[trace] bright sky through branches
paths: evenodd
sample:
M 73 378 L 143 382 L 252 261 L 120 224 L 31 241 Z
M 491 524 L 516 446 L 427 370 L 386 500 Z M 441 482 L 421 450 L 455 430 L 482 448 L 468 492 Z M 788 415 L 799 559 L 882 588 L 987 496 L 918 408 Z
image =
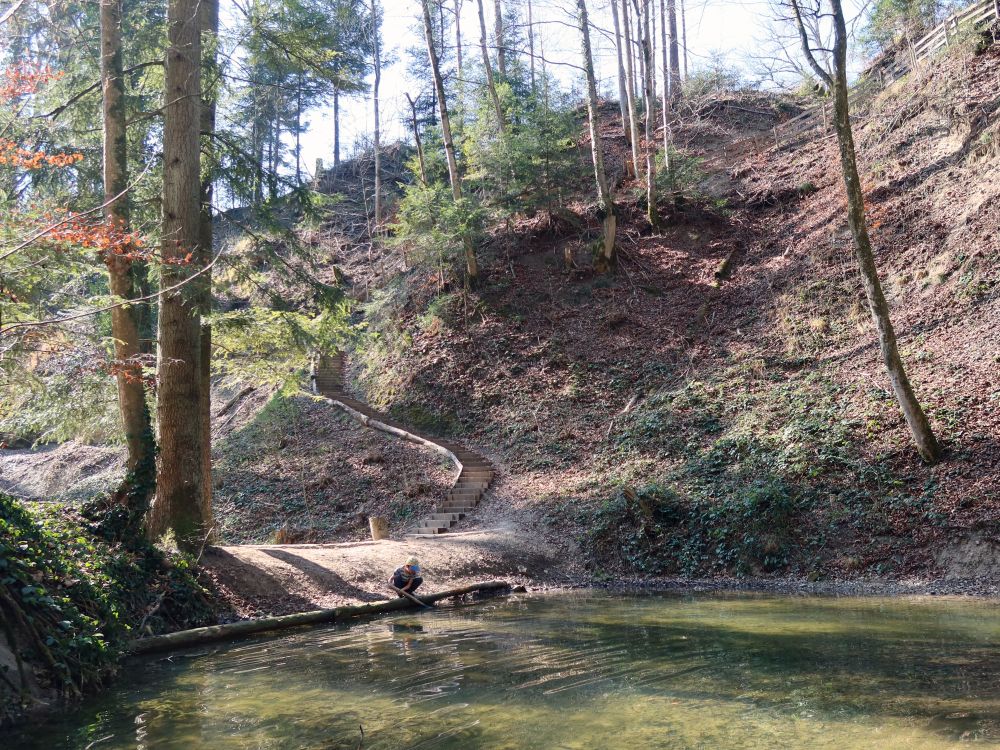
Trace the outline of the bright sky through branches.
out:
M 772 12 L 769 0 L 688 0 L 685 6 L 689 71 L 693 72 L 704 66 L 716 55 L 721 55 L 729 65 L 746 69 L 749 60 L 772 35 L 768 27 Z M 380 0 L 384 10 L 383 33 L 385 58 L 393 63 L 383 67 L 381 90 L 383 143 L 408 138 L 406 92 L 416 97 L 421 87 L 406 74 L 408 47 L 423 49 L 422 31 L 418 23 L 420 0 Z M 575 24 L 575 4 L 570 0 L 532 0 L 537 43 L 541 39 L 547 61 L 569 64 L 548 67 L 567 89 L 579 84 L 580 39 Z M 595 31 L 592 37 L 601 95 L 617 96 L 615 76 L 616 61 L 609 0 L 589 0 L 588 6 Z M 333 160 L 333 121 L 331 108 L 309 112 L 309 131 L 302 136 L 304 169 L 311 175 L 317 158 L 329 165 Z M 341 158 L 349 157 L 357 140 L 370 138 L 373 128 L 372 105 L 369 97 L 362 95 L 341 102 Z M 464 0 L 462 16 L 465 58 L 474 64 L 479 60 L 476 0 Z M 486 2 L 488 28 L 492 30 L 492 2 Z M 857 16 L 858 3 L 847 2 L 844 9 Z M 525 0 L 504 0 L 505 4 L 514 2 L 526 7 Z

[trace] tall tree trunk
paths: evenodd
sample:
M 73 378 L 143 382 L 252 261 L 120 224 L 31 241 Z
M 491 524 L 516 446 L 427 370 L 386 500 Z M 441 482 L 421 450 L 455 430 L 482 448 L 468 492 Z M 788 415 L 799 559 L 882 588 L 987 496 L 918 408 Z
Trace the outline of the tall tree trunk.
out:
M 656 174 L 654 120 L 655 122 L 655 89 L 653 81 L 654 60 L 652 52 L 651 17 L 651 7 L 653 0 L 642 0 L 642 54 L 644 62 L 644 91 L 646 106 L 644 121 L 645 127 L 647 218 L 653 228 L 659 228 L 659 217 L 655 182 Z
M 655 103 L 657 88 L 657 78 L 656 57 L 657 45 L 656 22 L 657 18 L 656 9 L 656 0 L 649 0 L 653 5 L 648 9 L 650 25 L 650 58 L 653 63 L 652 69 L 653 97 L 653 102 L 651 108 L 655 116 Z
M 255 205 L 260 205 L 263 201 L 264 150 L 264 146 L 263 125 L 259 114 L 254 120 L 252 127 L 251 138 L 254 160 L 254 173 L 252 181 L 252 200 Z
M 333 99 L 334 123 L 334 167 L 338 167 L 340 163 L 340 133 L 339 110 L 339 91 L 335 89 Z
M 130 225 L 127 191 L 127 155 L 126 120 L 121 31 L 122 17 L 121 0 L 100 0 L 99 15 L 100 22 L 103 125 L 103 185 L 105 221 L 117 232 L 128 232 Z M 150 447 L 146 439 L 151 424 L 146 407 L 141 365 L 138 359 L 140 352 L 140 336 L 136 307 L 121 304 L 111 310 L 111 323 L 115 355 L 118 365 L 116 376 L 119 409 L 127 448 L 127 470 L 134 470 L 145 458 Z M 135 299 L 135 270 L 126 253 L 112 252 L 105 257 L 112 294 L 123 300 Z M 148 501 L 148 495 L 141 500 Z
M 506 44 L 504 26 L 503 12 L 501 0 L 494 0 L 494 11 L 495 39 L 497 51 L 497 60 L 498 72 L 501 80 L 507 80 L 506 53 Z
M 276 112 L 274 118 L 274 129 L 271 134 L 271 168 L 268 174 L 268 183 L 270 187 L 269 191 L 272 201 L 278 200 L 278 170 L 281 166 L 281 119 Z
M 416 101 L 407 92 L 405 95 L 410 106 L 411 114 L 411 122 L 417 151 L 421 183 L 426 186 L 428 183 L 424 153 L 418 125 L 418 121 L 416 109 Z
M 440 71 L 437 53 L 434 47 L 433 32 L 428 0 L 421 0 L 423 12 L 425 37 L 435 90 L 437 94 L 442 133 L 445 149 L 450 181 L 454 200 L 457 204 L 462 201 L 462 182 L 458 170 L 443 81 Z M 469 286 L 476 286 L 479 277 L 478 264 L 471 238 L 466 235 L 463 239 L 466 263 L 466 276 Z M 480 0 L 480 16 L 482 19 L 482 0 Z
M 682 36 L 681 45 L 683 52 L 683 80 L 687 80 L 688 76 L 688 54 L 686 28 L 686 19 L 685 4 L 684 0 L 679 0 L 681 12 L 681 24 Z
M 530 83 L 532 92 L 536 91 L 536 73 L 533 10 L 532 0 L 527 0 L 527 4 L 528 20 L 527 24 L 529 47 L 530 73 Z
M 626 90 L 626 81 L 622 47 L 623 43 L 618 12 L 618 0 L 612 0 L 611 4 L 612 16 L 614 28 L 617 59 L 619 99 L 623 134 L 631 147 L 631 132 L 628 111 L 628 104 Z
M 664 166 L 669 172 L 670 166 L 670 148 L 671 144 L 670 123 L 670 96 L 669 53 L 666 14 L 665 9 L 667 0 L 660 0 L 660 16 L 662 68 L 662 118 L 663 134 Z
M 667 4 L 669 31 L 669 54 L 670 84 L 669 88 L 671 99 L 676 102 L 681 98 L 680 73 L 680 62 L 676 4 L 676 0 L 666 0 Z
M 498 95 L 493 74 L 492 65 L 489 58 L 486 26 L 483 0 L 477 0 L 481 36 L 480 37 L 480 45 L 487 82 L 488 91 L 495 110 L 498 121 L 498 126 L 502 134 L 505 129 L 505 123 L 503 110 Z
M 889 310 L 878 275 L 866 222 L 863 192 L 858 171 L 849 106 L 849 90 L 847 80 L 847 31 L 841 0 L 830 0 L 834 27 L 833 72 L 828 72 L 816 61 L 809 43 L 798 0 L 791 0 L 804 54 L 813 69 L 834 93 L 834 122 L 837 134 L 848 205 L 848 222 L 852 235 L 863 284 L 875 326 L 878 332 L 881 355 L 895 395 L 911 433 L 918 452 L 924 461 L 934 464 L 940 457 L 941 451 L 925 414 L 913 391 L 900 356 Z
M 642 51 L 642 41 L 644 37 L 643 30 L 643 15 L 641 5 L 641 0 L 632 0 L 633 5 L 632 10 L 635 21 L 635 44 L 636 58 L 638 62 L 637 70 L 639 79 L 639 89 L 642 104 L 636 108 L 644 112 L 647 107 L 645 95 L 645 82 L 646 78 L 645 61 L 645 56 Z
M 585 0 L 577 0 L 578 22 L 581 35 L 584 64 L 587 81 L 587 99 L 589 128 L 592 145 L 592 157 L 598 196 L 598 205 L 602 215 L 603 222 L 601 243 L 595 264 L 595 269 L 603 273 L 609 271 L 615 265 L 616 218 L 614 202 L 609 186 L 604 165 L 603 146 L 599 129 L 599 116 L 597 86 L 589 30 L 589 22 Z
M 160 458 L 157 475 L 157 497 L 150 517 L 150 527 L 156 536 L 169 527 L 181 549 L 193 550 L 210 525 L 210 519 L 204 517 L 201 501 L 203 492 L 201 402 L 200 353 L 200 316 L 196 284 L 189 283 L 172 290 L 198 271 L 200 216 L 199 204 L 200 170 L 199 128 L 201 54 L 199 0 L 169 0 L 167 17 L 168 45 L 166 53 L 163 145 L 162 233 L 160 287 L 163 291 L 160 298 L 157 406 Z
M 302 101 L 303 75 L 300 71 L 298 75 L 298 85 L 296 89 L 296 111 L 295 134 L 296 172 L 296 186 L 302 186 L 301 171 L 301 143 L 302 121 Z
M 214 178 L 217 167 L 217 155 L 214 138 L 216 127 L 216 110 L 219 86 L 218 67 L 219 0 L 200 0 L 201 38 L 203 53 L 203 70 L 208 72 L 209 86 L 203 86 L 200 120 L 202 139 L 202 160 L 200 194 L 199 236 L 200 266 L 207 267 L 212 261 L 214 249 L 214 229 L 213 214 Z M 212 272 L 210 268 L 202 274 L 197 283 L 199 294 L 199 311 L 202 317 L 200 348 L 200 418 L 202 433 L 202 517 L 206 526 L 210 525 L 213 514 L 212 509 L 211 394 L 212 328 L 208 320 L 212 310 Z M 297 145 L 297 173 L 299 150 Z M 299 98 L 299 112 L 302 105 Z
M 374 129 L 374 194 L 374 224 L 376 233 L 381 233 L 382 215 L 381 155 L 380 134 L 379 89 L 381 77 L 380 34 L 377 0 L 371 0 L 371 10 L 373 21 L 374 82 L 373 87 Z
M 461 91 L 464 79 L 463 60 L 463 44 L 461 30 L 461 15 L 463 0 L 455 0 L 455 33 L 456 55 L 456 66 L 458 82 Z
M 639 133 L 636 106 L 635 83 L 633 60 L 633 51 L 628 6 L 629 0 L 622 0 L 622 22 L 624 33 L 626 52 L 625 56 L 627 84 L 626 89 L 631 151 L 632 157 L 632 176 L 639 178 Z

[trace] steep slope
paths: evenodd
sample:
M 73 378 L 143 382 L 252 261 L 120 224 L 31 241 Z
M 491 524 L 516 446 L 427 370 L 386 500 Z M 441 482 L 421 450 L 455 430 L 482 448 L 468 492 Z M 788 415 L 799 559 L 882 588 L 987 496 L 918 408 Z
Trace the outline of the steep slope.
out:
M 720 105 L 701 109 L 676 137 L 687 158 L 701 157 L 700 195 L 674 209 L 662 235 L 650 234 L 635 203 L 623 200 L 622 260 L 615 276 L 599 277 L 587 271 L 586 237 L 537 233 L 526 221 L 513 241 L 494 243 L 483 262 L 489 283 L 475 295 L 437 292 L 417 271 L 385 288 L 367 313 L 377 335 L 361 345 L 354 376 L 373 402 L 476 446 L 503 471 L 510 493 L 502 512 L 541 523 L 577 541 L 595 569 L 622 573 L 801 572 L 813 576 L 932 573 L 951 556 L 947 541 L 975 531 L 980 542 L 993 544 L 997 511 L 997 401 L 998 248 L 996 47 L 977 57 L 967 48 L 903 80 L 878 97 L 858 131 L 877 252 L 906 362 L 949 456 L 931 469 L 918 462 L 884 377 L 846 232 L 843 195 L 833 138 L 824 135 L 781 150 L 727 153 L 727 145 L 768 129 L 777 119 L 774 106 Z M 731 278 L 720 283 L 715 272 L 729 255 L 735 260 Z M 577 268 L 565 271 L 566 253 L 576 257 Z M 748 108 L 761 113 L 748 121 L 738 113 Z

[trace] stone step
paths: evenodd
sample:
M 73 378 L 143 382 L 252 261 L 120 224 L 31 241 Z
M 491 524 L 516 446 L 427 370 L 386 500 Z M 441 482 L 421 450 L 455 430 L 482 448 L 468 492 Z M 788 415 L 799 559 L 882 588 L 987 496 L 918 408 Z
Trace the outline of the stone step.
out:
M 444 502 L 449 503 L 456 503 L 477 504 L 483 494 L 478 491 L 473 493 L 448 493 L 445 497 Z
M 458 504 L 452 505 L 443 504 L 439 507 L 439 511 L 451 513 L 461 513 L 466 514 L 475 510 L 476 505 L 462 505 Z
M 490 483 L 489 481 L 467 481 L 463 479 L 459 479 L 458 483 L 452 488 L 453 490 L 474 489 L 481 491 L 485 491 L 488 487 Z
M 456 512 L 452 513 L 448 512 L 438 512 L 425 517 L 424 521 L 454 521 L 456 522 L 463 519 L 466 513 L 460 512 Z
M 418 531 L 423 530 L 438 530 L 433 533 L 440 533 L 449 530 L 454 524 L 453 522 L 445 521 L 430 521 L 421 523 L 417 528 Z
M 443 527 L 435 528 L 426 527 L 422 527 L 415 530 L 414 535 L 433 535 L 445 533 L 449 530 Z

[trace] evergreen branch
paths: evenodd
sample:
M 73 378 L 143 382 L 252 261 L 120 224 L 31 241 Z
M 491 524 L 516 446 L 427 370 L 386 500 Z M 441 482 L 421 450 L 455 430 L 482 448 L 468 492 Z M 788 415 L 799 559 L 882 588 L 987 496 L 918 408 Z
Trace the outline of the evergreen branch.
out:
M 42 119 L 56 119 L 66 110 L 87 95 L 101 88 L 101 81 L 99 80 L 78 92 L 65 102 L 46 114 L 36 116 Z M 122 75 L 126 75 L 149 67 L 162 66 L 164 61 L 157 60 L 141 63 L 124 70 Z

